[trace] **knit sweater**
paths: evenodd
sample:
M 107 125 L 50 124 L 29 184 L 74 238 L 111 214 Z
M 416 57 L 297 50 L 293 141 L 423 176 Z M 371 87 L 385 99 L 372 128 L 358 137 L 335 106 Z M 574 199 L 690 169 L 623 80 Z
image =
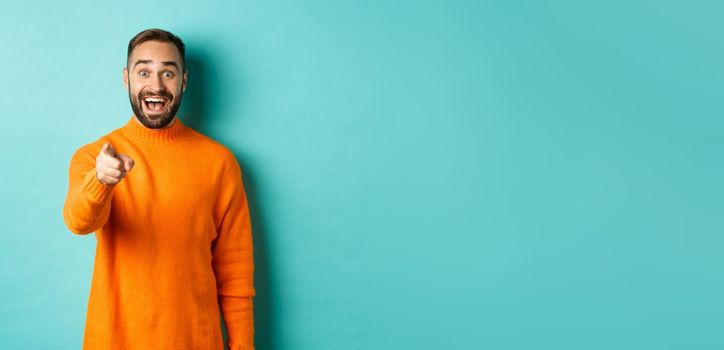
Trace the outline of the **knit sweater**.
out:
M 220 311 L 226 324 L 229 350 L 253 350 L 254 323 L 253 319 L 254 271 L 251 224 L 240 167 L 233 153 L 220 143 L 186 126 L 177 117 L 169 127 L 161 129 L 146 128 L 132 117 L 125 125 L 76 150 L 70 161 L 68 193 L 64 203 L 63 218 L 70 231 L 77 235 L 95 234 L 97 245 L 85 324 L 83 350 L 108 349 L 139 350 L 159 349 L 224 350 Z M 118 151 L 134 159 L 135 166 L 115 185 L 106 185 L 96 178 L 96 157 L 106 141 Z

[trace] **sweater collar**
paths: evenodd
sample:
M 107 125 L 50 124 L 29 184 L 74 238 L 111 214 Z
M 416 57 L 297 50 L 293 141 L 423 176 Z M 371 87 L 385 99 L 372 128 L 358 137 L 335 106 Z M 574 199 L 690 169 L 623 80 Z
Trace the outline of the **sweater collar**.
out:
M 174 120 L 171 125 L 161 129 L 154 129 L 146 127 L 135 120 L 134 119 L 133 114 L 127 123 L 121 128 L 121 132 L 128 137 L 139 142 L 147 144 L 165 144 L 177 141 L 183 137 L 187 132 L 188 127 L 175 115 Z

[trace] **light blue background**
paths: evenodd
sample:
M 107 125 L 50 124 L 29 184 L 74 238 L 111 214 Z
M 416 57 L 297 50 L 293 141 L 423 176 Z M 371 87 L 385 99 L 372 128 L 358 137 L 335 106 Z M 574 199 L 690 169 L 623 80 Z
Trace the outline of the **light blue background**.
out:
M 257 1 L 120 2 L 100 6 L 97 1 L 65 2 L 0 2 L 0 217 L 1 229 L 0 347 L 4 349 L 80 349 L 95 248 L 94 236 L 76 237 L 63 225 L 62 214 L 70 156 L 77 148 L 126 123 L 132 112 L 121 79 L 128 40 L 143 28 L 160 27 L 179 35 L 188 46 L 189 86 L 180 112 L 181 120 L 232 148 L 242 165 L 253 217 L 258 296 L 254 299 L 257 349 L 720 349 L 724 347 L 724 221 L 722 85 L 724 68 L 723 4 L 715 1 Z

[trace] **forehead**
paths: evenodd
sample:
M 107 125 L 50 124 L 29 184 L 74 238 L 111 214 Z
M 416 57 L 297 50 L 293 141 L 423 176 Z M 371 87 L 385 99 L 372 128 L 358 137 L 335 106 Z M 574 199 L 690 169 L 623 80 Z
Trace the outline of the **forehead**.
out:
M 152 41 L 147 41 L 140 44 L 134 48 L 129 59 L 129 64 L 133 66 L 137 60 L 153 60 L 155 65 L 163 61 L 173 61 L 179 64 L 181 63 L 180 53 L 174 44 L 166 42 Z

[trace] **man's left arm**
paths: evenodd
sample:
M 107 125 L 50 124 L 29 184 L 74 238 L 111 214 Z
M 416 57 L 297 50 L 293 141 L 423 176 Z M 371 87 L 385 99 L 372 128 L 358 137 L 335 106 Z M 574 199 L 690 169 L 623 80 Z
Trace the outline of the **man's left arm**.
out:
M 242 180 L 241 168 L 232 153 L 232 159 L 225 164 L 221 180 L 219 197 L 221 201 L 222 215 L 216 238 L 212 244 L 212 266 L 216 275 L 219 303 L 227 329 L 228 339 L 227 345 L 230 350 L 254 350 L 253 298 L 255 294 L 253 283 L 254 264 L 253 257 L 252 228 L 246 195 Z

